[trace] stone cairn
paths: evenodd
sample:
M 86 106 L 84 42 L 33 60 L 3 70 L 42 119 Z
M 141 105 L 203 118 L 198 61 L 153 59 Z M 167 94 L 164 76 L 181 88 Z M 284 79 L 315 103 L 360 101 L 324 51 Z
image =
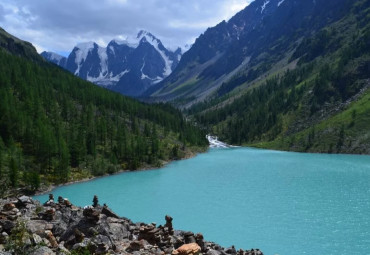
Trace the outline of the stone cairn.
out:
M 95 209 L 99 204 L 97 195 L 94 195 L 93 200 L 93 205 L 92 205 Z
M 74 206 L 68 199 L 59 196 L 56 203 L 51 193 L 48 200 L 43 205 L 27 196 L 23 196 L 16 199 L 0 199 L 0 255 L 7 255 L 18 254 L 8 245 L 13 239 L 19 222 L 24 222 L 25 232 L 22 242 L 22 250 L 26 254 L 34 255 L 45 254 L 69 254 L 73 252 L 77 254 L 81 253 L 100 254 L 129 254 L 142 255 L 146 254 L 169 255 L 197 255 L 201 254 L 212 255 L 264 255 L 261 251 L 257 249 L 235 251 L 235 247 L 224 248 L 215 243 L 205 241 L 201 233 L 188 232 L 173 229 L 173 217 L 165 215 L 165 226 L 155 224 L 135 223 L 128 219 L 117 215 L 105 204 L 101 207 L 95 194 L 92 205 L 82 208 Z

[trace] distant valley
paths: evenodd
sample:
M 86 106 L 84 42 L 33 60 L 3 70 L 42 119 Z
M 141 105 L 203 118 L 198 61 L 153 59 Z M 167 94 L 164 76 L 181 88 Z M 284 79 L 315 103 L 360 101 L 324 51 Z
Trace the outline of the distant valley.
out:
M 370 106 L 368 101 L 370 82 L 370 29 L 369 24 L 370 0 L 307 0 L 303 1 L 289 0 L 255 0 L 229 20 L 208 29 L 198 37 L 192 47 L 182 55 L 180 50 L 172 53 L 147 42 L 160 42 L 146 32 L 139 33 L 138 37 L 141 41 L 135 51 L 126 44 L 116 45 L 113 40 L 106 50 L 125 48 L 127 56 L 133 56 L 129 62 L 132 67 L 128 67 L 117 60 L 113 66 L 102 67 L 102 61 L 93 61 L 89 59 L 105 59 L 97 57 L 103 50 L 96 45 L 80 46 L 75 48 L 68 59 L 54 57 L 56 63 L 62 66 L 67 64 L 67 69 L 83 78 L 113 90 L 151 102 L 168 102 L 180 109 L 209 133 L 216 135 L 222 140 L 232 145 L 249 145 L 261 147 L 287 150 L 338 153 L 370 153 L 370 131 L 368 126 Z M 158 57 L 147 59 L 144 52 L 151 52 Z M 82 65 L 75 64 L 86 58 Z M 107 53 L 108 59 L 112 58 L 111 53 Z
M 370 1 L 366 0 L 307 0 L 303 1 L 289 0 L 256 0 L 229 20 L 206 30 L 183 56 L 176 69 L 165 80 L 149 89 L 145 94 L 153 100 L 170 102 L 183 110 L 200 125 L 207 129 L 209 133 L 217 135 L 220 139 L 234 145 L 247 145 L 284 150 L 339 153 L 370 153 L 370 104 L 369 99 L 370 89 Z

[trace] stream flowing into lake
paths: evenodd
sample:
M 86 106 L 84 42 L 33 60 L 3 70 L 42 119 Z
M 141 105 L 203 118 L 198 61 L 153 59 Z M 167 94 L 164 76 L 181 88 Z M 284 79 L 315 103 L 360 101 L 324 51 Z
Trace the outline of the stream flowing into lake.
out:
M 173 217 L 174 228 L 203 233 L 206 240 L 214 241 L 224 246 L 234 245 L 239 249 L 259 248 L 267 255 L 328 254 L 370 254 L 370 156 L 313 154 L 283 152 L 246 148 L 213 149 L 192 159 L 173 162 L 161 169 L 145 171 L 129 172 L 97 179 L 87 182 L 60 187 L 52 191 L 55 197 L 60 196 L 67 197 L 73 204 L 81 206 L 90 205 L 94 194 L 98 195 L 100 203 L 105 203 L 117 213 L 135 221 L 164 223 L 164 217 L 167 213 Z M 35 197 L 42 202 L 47 201 L 47 195 Z

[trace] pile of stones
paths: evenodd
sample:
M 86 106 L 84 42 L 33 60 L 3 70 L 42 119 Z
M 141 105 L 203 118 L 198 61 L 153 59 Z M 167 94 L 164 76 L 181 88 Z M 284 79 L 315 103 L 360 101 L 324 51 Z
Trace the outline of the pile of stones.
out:
M 0 255 L 21 254 L 39 255 L 66 254 L 108 254 L 133 254 L 137 255 L 146 254 L 196 255 L 200 254 L 215 255 L 263 255 L 259 249 L 245 250 L 237 250 L 233 247 L 225 248 L 215 243 L 205 241 L 203 235 L 173 229 L 171 216 L 165 216 L 165 224 L 159 226 L 155 223 L 135 223 L 128 219 L 117 215 L 106 205 L 100 206 L 96 195 L 91 205 L 83 208 L 75 206 L 67 199 L 60 197 L 55 201 L 51 193 L 48 200 L 43 205 L 27 196 L 22 196 L 15 199 L 0 199 Z

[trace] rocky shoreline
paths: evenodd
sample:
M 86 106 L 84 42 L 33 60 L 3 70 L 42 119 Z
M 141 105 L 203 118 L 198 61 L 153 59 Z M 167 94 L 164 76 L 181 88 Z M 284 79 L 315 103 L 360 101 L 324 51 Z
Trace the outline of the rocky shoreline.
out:
M 92 205 L 83 208 L 72 205 L 68 200 L 59 196 L 56 202 L 51 194 L 48 201 L 43 204 L 26 196 L 13 199 L 0 199 L 0 255 L 23 254 L 37 255 L 88 254 L 133 254 L 137 255 L 146 254 L 196 255 L 200 254 L 215 255 L 264 255 L 259 249 L 243 250 L 237 250 L 233 247 L 225 248 L 213 242 L 205 241 L 202 234 L 173 229 L 172 217 L 166 215 L 164 219 L 165 224 L 159 226 L 155 223 L 135 223 L 128 219 L 117 215 L 106 205 L 101 206 L 95 195 Z

